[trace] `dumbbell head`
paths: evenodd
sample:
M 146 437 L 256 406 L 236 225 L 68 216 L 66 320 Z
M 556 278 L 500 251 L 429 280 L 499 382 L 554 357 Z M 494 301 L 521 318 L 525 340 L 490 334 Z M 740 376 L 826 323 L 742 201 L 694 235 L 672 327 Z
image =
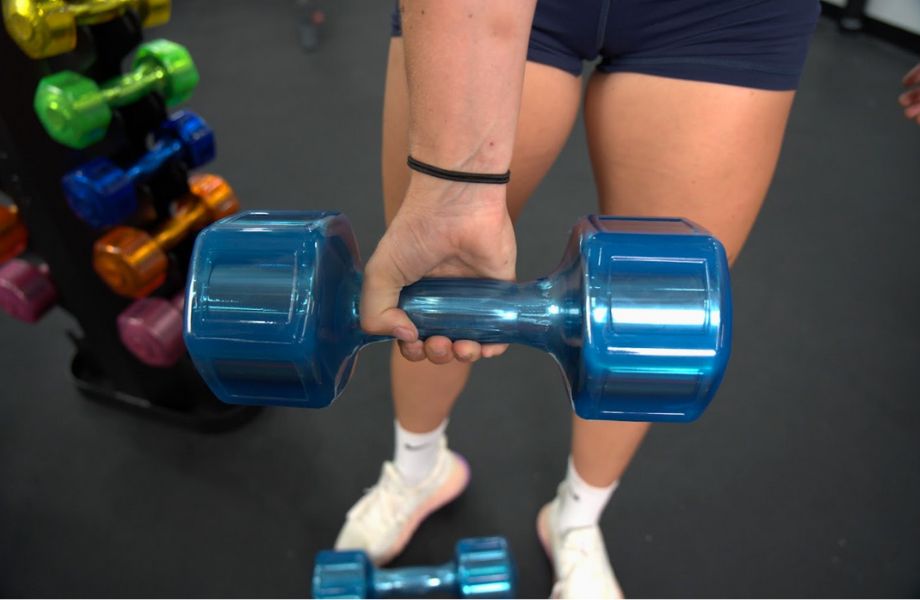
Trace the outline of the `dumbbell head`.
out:
M 233 191 L 223 178 L 209 173 L 190 177 L 191 195 L 182 201 L 173 218 L 162 229 L 168 233 L 167 239 L 161 240 L 142 230 L 123 226 L 115 227 L 94 244 L 94 269 L 113 291 L 124 296 L 138 298 L 146 296 L 165 282 L 168 264 L 167 251 L 180 235 L 188 235 L 194 229 L 234 213 L 238 210 L 239 203 Z
M 107 159 L 99 157 L 93 159 L 63 177 L 62 183 L 68 203 L 73 211 L 80 219 L 94 227 L 99 228 L 113 225 L 122 222 L 133 215 L 137 209 L 137 197 L 132 180 L 126 176 L 125 171 Z
M 30 58 L 37 59 L 65 52 L 74 48 L 76 44 L 76 24 L 72 13 L 68 12 L 66 4 L 63 0 L 3 0 L 3 19 L 9 35 Z
M 171 14 L 171 0 L 134 0 L 142 22 L 142 26 L 146 28 L 154 27 L 165 24 L 169 21 Z
M 457 582 L 459 594 L 463 598 L 516 598 L 516 570 L 506 539 L 499 537 L 488 537 L 486 538 L 471 538 L 460 540 L 455 547 L 455 559 L 457 570 Z
M 26 248 L 28 237 L 26 228 L 19 219 L 18 210 L 15 206 L 0 205 L 0 264 L 18 255 Z
M 19 258 L 14 258 L 0 265 L 0 309 L 16 319 L 29 323 L 33 323 L 39 320 L 56 301 L 56 289 L 47 274 L 47 269 L 39 267 Z
M 357 244 L 346 216 L 332 212 L 267 212 L 248 211 L 221 221 L 204 230 L 197 238 L 190 268 L 184 332 L 186 344 L 202 376 L 222 400 L 233 403 L 326 407 L 344 386 L 351 374 L 355 355 L 364 338 L 357 321 L 357 294 L 361 287 L 356 268 Z
M 319 552 L 316 557 L 312 580 L 312 598 L 373 598 L 372 589 L 374 567 L 364 552 L 355 550 L 337 551 L 325 550 Z
M 111 121 L 112 113 L 109 106 L 95 81 L 72 71 L 66 70 L 41 78 L 34 99 L 34 109 L 45 129 L 54 140 L 68 147 L 82 149 L 102 139 Z
M 164 82 L 165 86 L 162 90 L 162 95 L 167 106 L 173 106 L 187 100 L 191 95 L 199 83 L 199 74 L 190 54 L 184 46 L 165 39 L 158 39 L 139 46 L 133 62 L 133 69 L 140 69 L 148 65 L 160 66 L 165 73 Z
M 213 160 L 216 153 L 215 141 L 213 131 L 200 116 L 190 111 L 183 110 L 173 113 L 161 126 L 157 135 L 157 140 L 179 140 L 182 144 L 182 159 L 189 169 L 197 168 Z
M 141 362 L 154 367 L 169 367 L 175 364 L 185 351 L 182 339 L 182 311 L 184 300 L 184 293 L 171 300 L 160 298 L 143 298 L 136 301 L 118 316 L 117 323 L 121 341 Z
M 201 206 L 205 214 L 204 219 L 209 223 L 222 219 L 238 212 L 239 208 L 239 200 L 229 184 L 221 176 L 205 173 L 192 175 L 189 179 L 189 186 L 192 197 L 185 202 L 194 202 Z
M 481 280 L 423 280 L 404 289 L 399 303 L 419 328 L 420 336 L 442 335 L 485 342 L 525 343 L 549 352 L 563 370 L 576 414 L 589 419 L 684 421 L 695 419 L 710 401 L 723 375 L 730 350 L 731 307 L 726 256 L 720 243 L 704 231 L 682 219 L 640 219 L 588 217 L 576 224 L 560 267 L 549 278 L 521 284 Z M 191 266 L 185 324 L 186 344 L 199 371 L 218 397 L 231 403 L 324 407 L 330 403 L 347 383 L 358 347 L 372 340 L 361 332 L 356 308 L 361 284 L 357 246 L 346 218 L 334 213 L 252 213 L 224 220 L 199 235 Z
M 144 27 L 151 27 L 167 23 L 170 15 L 170 0 L 128 0 L 84 3 L 76 6 L 63 0 L 3 0 L 3 15 L 7 30 L 12 38 L 30 58 L 37 59 L 53 56 L 73 50 L 77 42 L 77 25 L 102 22 L 122 13 L 125 8 L 131 7 L 137 9 Z
M 578 301 L 581 308 L 579 343 L 562 343 L 552 350 L 568 380 L 576 414 L 585 419 L 688 422 L 698 417 L 710 402 L 724 375 L 731 348 L 732 305 L 727 258 L 722 244 L 712 235 L 689 221 L 673 218 L 646 219 L 594 216 L 581 220 L 573 230 L 568 248 L 577 249 L 578 258 L 568 261 L 578 275 Z M 570 269 L 563 258 L 562 277 Z

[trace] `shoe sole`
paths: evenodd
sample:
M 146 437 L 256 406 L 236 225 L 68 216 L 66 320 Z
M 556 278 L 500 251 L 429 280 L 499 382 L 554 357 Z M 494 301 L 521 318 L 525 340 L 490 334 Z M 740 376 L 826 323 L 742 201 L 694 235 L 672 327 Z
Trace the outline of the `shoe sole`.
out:
M 434 512 L 456 499 L 467 488 L 470 478 L 470 467 L 464 458 L 458 454 L 452 453 L 457 460 L 457 466 L 442 486 L 424 503 L 420 507 L 407 523 L 406 526 L 388 551 L 373 561 L 376 566 L 383 566 L 391 561 L 402 552 L 421 523 Z

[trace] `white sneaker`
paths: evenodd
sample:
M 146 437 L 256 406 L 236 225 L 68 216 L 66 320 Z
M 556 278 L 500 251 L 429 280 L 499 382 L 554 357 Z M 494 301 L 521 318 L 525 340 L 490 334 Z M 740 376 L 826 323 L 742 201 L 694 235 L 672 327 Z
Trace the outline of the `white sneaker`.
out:
M 537 519 L 537 532 L 543 546 L 554 567 L 556 581 L 554 582 L 551 598 L 624 598 L 623 593 L 614 575 L 598 525 L 574 528 L 561 532 L 557 528 L 557 516 L 561 498 L 565 492 L 565 483 L 559 485 L 557 497 L 541 509 Z
M 469 481 L 469 467 L 461 456 L 449 450 L 446 445 L 446 438 L 441 437 L 438 461 L 433 472 L 424 480 L 413 487 L 405 484 L 394 464 L 389 461 L 384 463 L 379 481 L 348 511 L 345 523 L 335 543 L 335 550 L 354 549 L 364 550 L 377 566 L 385 564 L 401 553 L 420 524 L 430 514 L 453 500 L 463 492 Z

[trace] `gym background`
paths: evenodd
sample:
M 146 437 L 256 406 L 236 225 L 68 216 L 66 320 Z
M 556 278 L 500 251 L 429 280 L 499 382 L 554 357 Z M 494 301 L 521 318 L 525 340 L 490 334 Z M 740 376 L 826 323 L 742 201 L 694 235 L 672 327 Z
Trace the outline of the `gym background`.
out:
M 920 60 L 918 4 L 870 2 L 863 20 L 840 2 L 826 5 L 811 48 L 778 168 L 765 207 L 732 274 L 735 310 L 733 355 L 724 384 L 706 414 L 692 425 L 657 425 L 645 441 L 603 519 L 611 561 L 625 590 L 639 597 L 920 596 L 920 244 L 920 127 L 904 118 L 897 102 L 902 76 Z M 78 323 L 64 310 L 55 309 L 31 326 L 0 314 L 0 593 L 6 596 L 306 596 L 315 552 L 331 546 L 348 508 L 374 480 L 393 443 L 386 346 L 367 347 L 344 395 L 325 411 L 272 408 L 229 431 L 209 433 L 84 397 L 70 372 Z M 189 48 L 202 79 L 186 106 L 202 115 L 215 132 L 219 154 L 204 171 L 219 173 L 234 187 L 243 209 L 336 209 L 349 215 L 366 256 L 383 231 L 379 168 L 380 118 L 391 3 L 176 0 L 169 24 L 143 32 L 145 39 L 168 38 Z M 533 517 L 565 471 L 570 411 L 559 374 L 548 355 L 518 346 L 503 357 L 479 364 L 451 420 L 450 443 L 470 460 L 475 478 L 464 496 L 425 522 L 395 566 L 444 562 L 458 538 L 494 534 L 508 537 L 519 568 L 521 597 L 546 597 L 552 573 L 533 532 Z M 554 268 L 573 222 L 596 208 L 584 132 L 579 126 L 518 224 L 519 277 L 539 277 Z M 18 84 L 6 73 L 4 94 Z

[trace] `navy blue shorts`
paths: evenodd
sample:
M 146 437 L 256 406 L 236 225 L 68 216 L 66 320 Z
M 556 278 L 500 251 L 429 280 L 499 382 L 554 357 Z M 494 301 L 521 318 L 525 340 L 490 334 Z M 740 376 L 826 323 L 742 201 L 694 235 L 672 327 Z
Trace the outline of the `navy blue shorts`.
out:
M 582 73 L 582 62 L 600 59 L 595 68 L 604 73 L 623 71 L 773 90 L 796 90 L 820 8 L 818 0 L 538 0 L 528 50 L 528 60 L 560 68 L 577 76 Z M 392 35 L 402 35 L 398 9 L 393 14 Z

